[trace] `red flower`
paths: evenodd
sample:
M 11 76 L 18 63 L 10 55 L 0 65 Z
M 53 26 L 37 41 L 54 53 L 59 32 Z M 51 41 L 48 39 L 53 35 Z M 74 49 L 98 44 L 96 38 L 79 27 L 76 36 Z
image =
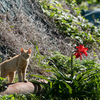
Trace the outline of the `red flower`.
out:
M 77 46 L 76 49 L 78 49 L 74 55 L 77 57 L 75 58 L 79 58 L 79 56 L 81 61 L 82 59 L 82 54 L 86 54 L 84 55 L 87 56 L 87 52 L 85 52 L 89 49 L 87 48 L 85 48 L 83 44 L 83 46 L 81 45 L 79 46 Z

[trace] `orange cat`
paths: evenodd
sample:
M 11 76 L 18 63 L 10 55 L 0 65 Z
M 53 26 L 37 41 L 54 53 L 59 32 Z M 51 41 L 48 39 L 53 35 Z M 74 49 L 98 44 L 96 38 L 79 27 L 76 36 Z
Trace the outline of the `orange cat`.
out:
M 22 47 L 21 49 L 21 54 L 17 55 L 10 59 L 5 61 L 0 64 L 0 72 L 1 70 L 0 74 L 2 74 L 0 76 L 4 78 L 6 78 L 8 76 L 9 83 L 12 83 L 14 79 L 16 69 L 18 72 L 18 79 L 20 83 L 22 81 L 21 74 L 22 72 L 23 81 L 27 81 L 26 78 L 26 71 L 29 61 L 29 59 L 31 55 L 31 49 L 27 50 L 24 50 Z

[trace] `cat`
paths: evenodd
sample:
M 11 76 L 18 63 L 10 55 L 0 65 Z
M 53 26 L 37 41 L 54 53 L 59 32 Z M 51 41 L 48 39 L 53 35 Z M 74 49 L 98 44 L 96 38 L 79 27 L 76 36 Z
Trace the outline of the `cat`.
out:
M 0 75 L 1 73 L 0 77 L 5 78 L 8 76 L 8 82 L 11 83 L 13 82 L 16 70 L 17 72 L 18 70 L 18 81 L 21 82 L 22 82 L 22 79 L 23 78 L 24 83 L 25 82 L 29 81 L 26 79 L 26 73 L 27 67 L 29 63 L 29 59 L 31 55 L 31 48 L 28 50 L 24 50 L 22 47 L 21 49 L 21 53 L 18 55 L 17 55 L 10 59 L 5 61 L 0 64 Z M 21 72 L 22 74 L 22 78 L 21 77 Z

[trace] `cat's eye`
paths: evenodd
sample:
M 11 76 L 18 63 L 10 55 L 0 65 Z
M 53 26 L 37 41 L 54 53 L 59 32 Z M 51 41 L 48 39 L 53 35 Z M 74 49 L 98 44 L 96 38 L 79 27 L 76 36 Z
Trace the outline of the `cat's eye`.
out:
M 29 55 L 26 55 L 26 58 L 29 58 Z
M 23 57 L 27 59 L 28 57 L 29 59 L 29 55 L 23 55 Z
M 25 55 L 22 56 L 25 57 Z

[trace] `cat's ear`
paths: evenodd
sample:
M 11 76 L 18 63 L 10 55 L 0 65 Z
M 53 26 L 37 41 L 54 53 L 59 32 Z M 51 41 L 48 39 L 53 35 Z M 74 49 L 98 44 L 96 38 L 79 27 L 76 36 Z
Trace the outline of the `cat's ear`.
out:
M 29 55 L 31 52 L 31 47 L 28 51 Z
M 21 53 L 25 51 L 23 50 L 25 49 L 21 48 Z

